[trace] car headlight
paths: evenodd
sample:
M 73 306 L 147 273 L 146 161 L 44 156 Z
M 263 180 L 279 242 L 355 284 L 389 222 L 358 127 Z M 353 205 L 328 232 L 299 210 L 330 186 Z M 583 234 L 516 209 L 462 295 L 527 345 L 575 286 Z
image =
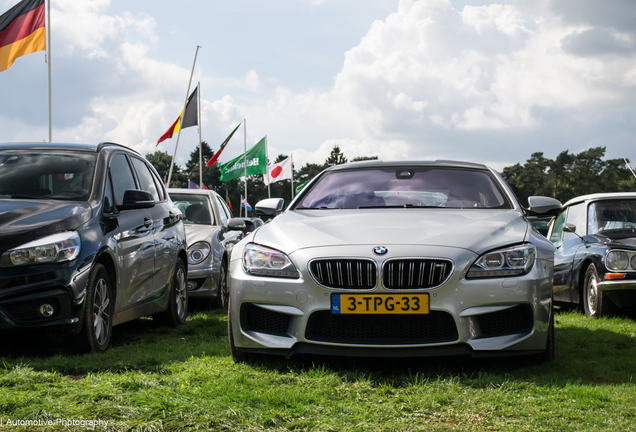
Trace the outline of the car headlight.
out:
M 279 251 L 262 246 L 250 242 L 244 249 L 243 258 L 243 263 L 245 271 L 251 274 L 261 276 L 269 276 L 289 278 L 298 278 L 299 274 L 295 267 L 287 255 Z
M 198 264 L 205 260 L 208 256 L 210 254 L 211 248 L 209 243 L 204 241 L 199 241 L 190 246 L 187 251 L 188 259 L 189 264 Z
M 632 271 L 636 270 L 636 253 L 631 251 L 612 250 L 607 253 L 605 260 L 605 263 L 608 270 L 613 271 Z
M 73 230 L 52 235 L 35 240 L 15 248 L 6 251 L 4 255 L 9 257 L 11 264 L 15 266 L 19 266 L 36 264 L 57 263 L 74 260 L 79 256 L 81 249 L 81 240 L 79 234 Z
M 490 251 L 480 256 L 477 260 L 471 267 L 466 278 L 482 278 L 493 277 L 516 276 L 528 273 L 531 269 L 534 263 L 536 254 L 534 245 L 530 244 L 523 244 L 519 245 Z

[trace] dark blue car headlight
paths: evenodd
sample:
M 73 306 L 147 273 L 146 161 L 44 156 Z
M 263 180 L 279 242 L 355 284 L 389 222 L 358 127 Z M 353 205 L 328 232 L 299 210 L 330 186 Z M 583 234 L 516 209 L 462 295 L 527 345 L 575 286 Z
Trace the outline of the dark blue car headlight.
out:
M 532 268 L 535 261 L 536 251 L 534 245 L 527 243 L 523 244 L 490 251 L 480 256 L 471 267 L 466 278 L 485 278 L 494 277 L 517 276 L 528 273 Z
M 79 234 L 74 231 L 67 231 L 38 239 L 6 251 L 3 256 L 10 258 L 2 261 L 11 263 L 14 266 L 20 266 L 37 264 L 58 263 L 74 260 L 79 256 L 81 249 L 81 240 Z

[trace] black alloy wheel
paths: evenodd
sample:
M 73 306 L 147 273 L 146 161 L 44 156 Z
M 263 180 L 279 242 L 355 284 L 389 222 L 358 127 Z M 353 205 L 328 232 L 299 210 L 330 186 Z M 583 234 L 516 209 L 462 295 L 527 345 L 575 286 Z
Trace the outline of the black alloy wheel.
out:
M 217 296 L 215 300 L 215 307 L 221 309 L 227 310 L 228 306 L 228 294 L 229 292 L 228 287 L 228 283 L 227 266 L 224 260 L 221 265 L 219 280 L 217 291 Z

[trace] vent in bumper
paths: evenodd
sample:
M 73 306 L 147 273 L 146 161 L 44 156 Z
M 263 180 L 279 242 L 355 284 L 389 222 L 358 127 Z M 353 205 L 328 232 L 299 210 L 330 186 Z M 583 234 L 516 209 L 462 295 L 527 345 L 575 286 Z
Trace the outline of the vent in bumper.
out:
M 253 304 L 243 304 L 241 311 L 241 324 L 244 329 L 267 334 L 283 336 L 287 336 L 287 333 L 290 321 L 290 316 L 283 313 L 267 310 Z
M 481 333 L 481 338 L 493 337 L 517 334 L 529 333 L 533 327 L 533 313 L 529 304 L 520 305 L 501 311 L 480 315 L 476 317 Z
M 446 312 L 434 311 L 426 315 L 357 315 L 333 314 L 329 311 L 316 311 L 309 318 L 305 335 L 306 339 L 315 341 L 350 344 L 385 345 L 418 344 L 451 342 L 458 340 L 458 333 L 453 317 Z
M 383 270 L 383 284 L 388 289 L 407 289 L 430 288 L 436 287 L 444 283 L 449 277 L 453 268 L 452 262 L 448 260 L 436 259 L 392 259 L 384 263 Z
M 322 285 L 330 288 L 349 289 L 373 289 L 376 285 L 376 264 L 374 261 L 365 259 L 318 259 L 310 262 L 309 267 L 310 272 L 316 281 Z

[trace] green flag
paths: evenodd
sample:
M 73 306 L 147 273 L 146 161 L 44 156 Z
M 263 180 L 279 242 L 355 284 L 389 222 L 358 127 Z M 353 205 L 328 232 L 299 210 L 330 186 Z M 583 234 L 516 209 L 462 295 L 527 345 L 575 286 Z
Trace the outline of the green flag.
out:
M 307 184 L 310 180 L 308 180 L 299 185 L 295 188 L 295 194 L 298 194 Z
M 247 175 L 258 174 L 263 174 L 267 173 L 266 151 L 266 142 L 265 137 L 246 152 L 247 160 Z M 224 182 L 245 176 L 245 164 L 244 159 L 245 155 L 240 155 L 240 156 L 220 166 L 221 176 L 219 181 Z

